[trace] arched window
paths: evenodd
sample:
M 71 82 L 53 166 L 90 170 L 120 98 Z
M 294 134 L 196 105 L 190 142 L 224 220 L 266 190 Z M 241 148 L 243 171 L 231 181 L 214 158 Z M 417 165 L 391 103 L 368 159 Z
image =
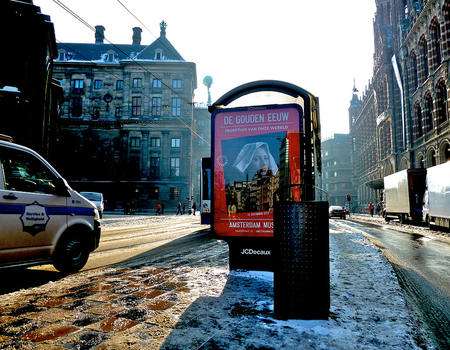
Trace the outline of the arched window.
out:
M 440 164 L 450 161 L 450 143 L 446 141 L 442 143 L 439 150 L 440 158 Z
M 442 33 L 441 38 L 442 36 L 442 47 L 444 56 L 448 55 L 449 51 L 450 37 L 450 1 L 446 0 L 443 5 L 442 8 L 442 13 L 444 18 L 443 22 Z
M 423 127 L 424 133 L 426 133 L 431 130 L 433 129 L 433 102 L 432 98 L 430 94 L 428 94 L 425 98 L 425 106 L 423 118 Z
M 409 54 L 409 70 L 408 68 L 409 76 L 409 88 L 411 93 L 414 93 L 415 91 L 418 87 L 418 80 L 417 61 L 417 57 L 415 51 L 411 51 Z
M 419 85 L 418 84 L 418 70 L 417 61 L 417 57 L 414 53 L 413 62 L 413 76 L 414 90 L 416 90 L 417 89 Z
M 439 125 L 443 123 L 448 120 L 448 115 L 447 98 L 448 100 L 447 88 L 444 82 L 440 82 L 436 90 L 437 95 L 436 106 L 436 125 Z
M 426 40 L 423 44 L 423 48 L 422 49 L 423 53 L 423 57 L 424 73 L 425 79 L 428 77 L 429 73 L 428 55 L 428 50 L 427 43 Z
M 423 83 L 428 77 L 429 73 L 428 52 L 427 41 L 423 37 L 419 45 L 420 49 L 421 59 L 422 68 L 421 66 L 421 82 Z
M 436 164 L 436 153 L 434 149 L 432 148 L 428 151 L 427 158 L 427 168 L 430 167 L 435 166 Z
M 417 155 L 416 162 L 416 168 L 425 168 L 424 159 L 423 154 L 419 153 L 421 154 Z
M 419 103 L 417 103 L 414 108 L 413 127 L 413 135 L 414 141 L 422 136 L 423 136 L 422 119 L 422 111 Z
M 439 21 L 436 19 L 433 23 L 434 26 L 432 27 L 431 32 L 433 43 L 434 48 L 433 57 L 433 61 L 434 65 L 433 69 L 437 69 L 441 63 L 442 61 L 441 39 L 441 33 Z

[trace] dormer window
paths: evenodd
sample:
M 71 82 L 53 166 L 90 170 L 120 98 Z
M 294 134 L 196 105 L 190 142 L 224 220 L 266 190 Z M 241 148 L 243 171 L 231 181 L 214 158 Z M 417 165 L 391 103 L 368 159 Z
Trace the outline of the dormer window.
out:
M 114 62 L 115 58 L 115 52 L 111 50 L 107 52 L 107 62 Z
M 162 60 L 163 58 L 163 51 L 160 49 L 156 49 L 155 52 L 155 58 L 153 59 L 158 60 Z
M 61 61 L 65 61 L 66 59 L 66 51 L 64 50 L 59 50 L 58 53 L 58 60 Z

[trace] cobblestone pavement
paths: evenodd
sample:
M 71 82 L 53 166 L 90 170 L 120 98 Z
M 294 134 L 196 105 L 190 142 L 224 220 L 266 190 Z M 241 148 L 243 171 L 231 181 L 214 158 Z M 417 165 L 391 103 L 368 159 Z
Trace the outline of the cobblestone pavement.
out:
M 121 268 L 110 268 L 84 273 L 39 287 L 8 294 L 3 296 L 0 302 L 0 349 L 99 349 L 158 348 L 177 322 L 177 317 L 198 296 L 199 288 L 194 285 L 201 282 L 202 266 L 208 265 L 208 274 L 216 272 L 223 285 L 217 285 L 218 293 L 225 283 L 228 272 L 228 253 L 227 246 L 214 240 L 210 240 L 197 249 L 179 257 L 175 252 L 162 261 L 148 261 L 144 264 Z M 188 285 L 191 272 L 195 272 L 195 279 Z

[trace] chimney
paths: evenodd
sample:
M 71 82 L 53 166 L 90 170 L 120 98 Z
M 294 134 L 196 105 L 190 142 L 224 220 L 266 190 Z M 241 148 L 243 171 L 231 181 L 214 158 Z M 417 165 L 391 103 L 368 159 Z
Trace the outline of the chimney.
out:
M 140 27 L 136 27 L 134 28 L 133 29 L 132 44 L 135 45 L 140 45 L 141 43 L 141 37 L 142 29 Z
M 95 35 L 95 44 L 103 44 L 105 36 L 104 35 L 105 28 L 103 26 L 99 25 L 98 25 L 96 26 L 95 27 L 96 30 Z

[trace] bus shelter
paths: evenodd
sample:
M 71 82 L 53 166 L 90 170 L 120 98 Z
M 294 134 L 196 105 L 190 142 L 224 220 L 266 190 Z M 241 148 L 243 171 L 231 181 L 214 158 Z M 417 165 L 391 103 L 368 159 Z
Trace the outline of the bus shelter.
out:
M 211 174 L 212 178 L 211 205 L 212 209 L 211 228 L 216 238 L 224 240 L 228 243 L 230 254 L 230 269 L 275 271 L 275 286 L 292 294 L 292 286 L 299 286 L 304 296 L 318 294 L 312 285 L 305 284 L 305 280 L 314 281 L 314 285 L 320 285 L 321 290 L 328 288 L 325 294 L 325 315 L 329 307 L 328 207 L 317 185 L 321 171 L 319 102 L 317 97 L 295 85 L 281 81 L 265 80 L 244 84 L 228 92 L 209 107 L 212 120 Z M 289 314 L 290 310 L 299 310 L 281 292 L 276 292 L 275 303 Z M 313 266 L 305 266 L 306 259 L 313 261 Z M 314 317 L 315 313 L 306 312 L 305 318 Z M 305 300 L 302 296 L 300 309 L 304 309 Z M 292 234 L 294 225 L 301 234 Z M 302 273 L 306 278 L 298 278 Z M 315 235 L 316 231 L 320 231 L 320 235 Z

